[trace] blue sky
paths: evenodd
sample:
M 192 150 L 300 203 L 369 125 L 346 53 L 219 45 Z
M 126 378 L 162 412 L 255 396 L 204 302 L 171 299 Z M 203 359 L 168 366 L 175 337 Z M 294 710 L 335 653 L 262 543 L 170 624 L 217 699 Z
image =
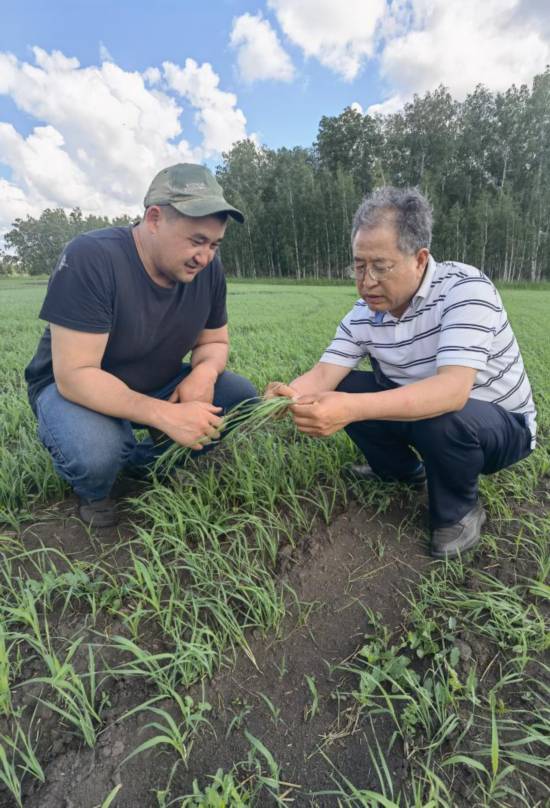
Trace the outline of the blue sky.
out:
M 550 62 L 550 5 L 544 0 L 397 0 L 213 0 L 201 3 L 184 0 L 159 0 L 153 3 L 124 0 L 20 0 L 3 6 L 0 33 L 0 235 L 16 216 L 37 215 L 45 207 L 59 206 L 112 215 L 123 210 L 135 212 L 153 172 L 173 161 L 192 160 L 215 166 L 234 141 L 247 136 L 268 147 L 312 145 L 322 115 L 336 115 L 352 103 L 360 111 L 384 114 L 399 109 L 415 92 L 423 93 L 443 83 L 460 99 L 480 82 L 497 91 L 516 83 L 528 82 Z
M 20 0 L 3 9 L 0 33 L 0 50 L 13 52 L 20 60 L 32 60 L 31 45 L 37 45 L 48 51 L 59 49 L 67 56 L 76 56 L 83 67 L 99 63 L 101 42 L 118 64 L 128 71 L 140 71 L 168 60 L 180 64 L 189 56 L 199 62 L 210 62 L 223 81 L 223 89 L 237 93 L 251 131 L 260 133 L 263 142 L 270 147 L 309 145 L 314 141 L 321 116 L 338 114 L 348 105 L 359 101 L 365 108 L 382 99 L 381 83 L 374 65 L 366 64 L 357 78 L 350 82 L 320 64 L 314 59 L 305 59 L 300 48 L 288 42 L 286 47 L 297 67 L 296 80 L 291 83 L 272 81 L 251 84 L 241 81 L 235 65 L 235 54 L 228 42 L 233 20 L 246 12 L 257 13 L 263 5 L 243 0 L 217 0 L 201 3 L 184 0 L 158 0 L 154 3 L 130 2 L 126 0 L 54 0 L 47 2 Z M 34 123 L 32 117 L 17 112 L 15 104 L 8 98 L 0 96 L 0 120 L 17 120 L 21 132 L 29 133 Z M 266 18 L 273 18 L 273 14 L 264 11 Z M 195 143 L 200 136 L 195 132 Z

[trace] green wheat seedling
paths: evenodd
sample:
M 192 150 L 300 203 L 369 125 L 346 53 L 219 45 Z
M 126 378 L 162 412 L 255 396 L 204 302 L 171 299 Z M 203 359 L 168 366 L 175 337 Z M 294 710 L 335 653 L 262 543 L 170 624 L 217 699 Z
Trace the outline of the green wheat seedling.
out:
M 77 730 L 88 746 L 94 747 L 96 742 L 96 726 L 101 720 L 96 708 L 96 675 L 94 653 L 92 647 L 88 645 L 88 660 L 87 685 L 77 672 L 71 662 L 82 641 L 82 637 L 71 643 L 64 659 L 60 658 L 50 647 L 47 653 L 42 655 L 49 672 L 49 676 L 36 677 L 22 684 L 42 684 L 48 686 L 56 696 L 57 702 L 39 696 L 39 701 L 57 714 L 66 722 Z M 43 649 L 35 648 L 39 653 Z
M 189 627 L 202 626 L 200 634 L 206 642 L 205 653 L 209 660 L 206 672 L 210 670 L 212 656 L 219 656 L 222 649 L 240 647 L 252 658 L 245 634 L 247 628 L 276 626 L 284 614 L 282 595 L 278 591 L 270 571 L 259 562 L 259 556 L 265 556 L 264 546 L 254 545 L 243 531 L 235 528 L 230 536 L 230 541 L 221 541 L 215 536 L 202 536 L 195 547 L 186 547 L 185 555 L 175 563 L 158 548 L 148 548 L 149 559 L 147 563 L 134 556 L 134 571 L 126 577 L 126 590 L 130 594 L 133 607 L 125 618 L 127 622 L 139 614 L 139 620 L 154 619 L 161 625 L 166 639 L 175 644 L 179 638 L 189 639 Z M 255 538 L 258 543 L 263 539 L 260 530 Z M 133 639 L 135 644 L 138 638 L 136 629 Z
M 401 808 L 455 808 L 451 794 L 443 779 L 428 765 L 420 764 L 417 770 L 411 767 L 409 780 L 400 793 L 394 796 L 395 792 L 389 765 L 377 740 L 374 727 L 371 723 L 374 741 L 369 747 L 369 756 L 380 785 L 380 791 L 357 787 L 337 769 L 326 753 L 322 749 L 320 752 L 329 765 L 335 770 L 331 777 L 337 788 L 333 790 L 314 792 L 313 796 L 331 796 L 336 798 L 338 808 Z
M 9 759 L 6 749 L 9 749 L 13 743 L 11 738 L 4 736 L 0 736 L 0 780 L 11 794 L 19 808 L 23 807 L 21 788 L 21 783 L 14 760 L 14 755 Z
M 83 603 L 87 606 L 92 622 L 95 622 L 100 606 L 109 602 L 117 583 L 110 571 L 96 562 L 73 561 L 62 551 L 56 548 L 42 547 L 28 552 L 23 548 L 18 552 L 14 552 L 9 558 L 5 556 L 0 575 L 0 586 L 13 604 L 22 599 L 27 604 L 30 597 L 36 602 L 40 602 L 42 611 L 47 612 L 60 605 L 62 617 L 75 602 Z M 21 574 L 20 563 L 25 563 L 25 574 Z
M 228 724 L 225 735 L 226 739 L 229 738 L 232 733 L 243 726 L 246 718 L 253 710 L 252 706 L 245 702 L 239 699 L 234 699 L 231 705 L 231 710 L 234 714 Z
M 210 725 L 205 715 L 211 708 L 207 702 L 202 702 L 195 704 L 192 698 L 188 696 L 183 697 L 175 691 L 171 691 L 170 698 L 178 708 L 178 720 L 174 719 L 168 710 L 154 705 L 161 700 L 165 700 L 165 695 L 158 696 L 126 713 L 121 720 L 125 720 L 135 714 L 143 712 L 151 713 L 159 719 L 144 725 L 144 730 L 150 729 L 155 730 L 157 734 L 142 743 L 125 758 L 121 765 L 145 751 L 161 746 L 166 746 L 175 751 L 182 762 L 186 767 L 193 742 L 192 737 L 203 724 Z
M 111 638 L 110 646 L 118 651 L 123 652 L 127 659 L 115 668 L 106 669 L 105 673 L 117 677 L 138 677 L 154 683 L 157 690 L 166 695 L 172 692 L 174 688 L 174 653 L 166 652 L 152 654 L 146 651 L 133 641 L 125 637 L 118 635 Z
M 500 679 L 489 693 L 488 703 L 481 705 L 480 700 L 475 721 L 477 728 L 487 726 L 489 745 L 476 742 L 477 752 L 472 753 L 472 743 L 468 753 L 461 752 L 461 746 L 473 721 L 473 715 L 466 728 L 454 742 L 454 752 L 444 758 L 441 765 L 443 770 L 464 766 L 477 775 L 476 795 L 483 806 L 530 806 L 530 781 L 545 790 L 546 775 L 550 764 L 548 754 L 543 754 L 550 746 L 548 716 L 544 717 L 539 711 L 507 711 L 497 694 L 514 684 L 529 691 L 529 686 L 518 671 L 511 671 Z
M 0 735 L 0 780 L 10 792 L 19 808 L 23 807 L 21 787 L 21 781 L 24 774 L 29 774 L 41 783 L 45 783 L 45 776 L 42 768 L 37 758 L 30 737 L 17 722 L 13 736 Z
M 228 773 L 219 768 L 216 773 L 209 778 L 212 782 L 201 789 L 196 778 L 192 783 L 193 793 L 173 799 L 167 804 L 166 808 L 177 805 L 177 808 L 247 808 L 253 805 L 254 791 L 249 788 L 249 779 L 243 783 L 239 783 L 232 771 Z
M 300 786 L 282 781 L 280 775 L 280 768 L 269 749 L 256 737 L 247 730 L 244 730 L 244 734 L 250 745 L 247 762 L 247 768 L 253 772 L 259 790 L 265 788 L 276 806 L 285 806 L 294 801 L 290 792 Z M 264 774 L 263 770 L 267 764 L 269 774 Z M 282 794 L 280 788 L 285 788 Z
M 309 692 L 311 696 L 311 703 L 304 708 L 304 718 L 306 721 L 314 718 L 319 711 L 319 694 L 315 677 L 307 675 L 305 676 Z
M 320 749 L 320 753 L 335 772 L 330 776 L 337 788 L 333 790 L 316 792 L 314 796 L 327 796 L 336 797 L 338 808 L 351 807 L 362 808 L 400 808 L 400 800 L 396 802 L 393 798 L 394 794 L 393 784 L 388 765 L 377 739 L 374 727 L 371 722 L 374 741 L 372 746 L 369 745 L 369 756 L 381 787 L 381 792 L 376 792 L 371 789 L 361 789 L 353 785 L 350 780 L 337 770 L 333 763 L 324 751 Z
M 257 694 L 267 708 L 268 712 L 273 723 L 276 727 L 282 720 L 280 715 L 281 711 L 281 708 L 276 706 L 272 700 L 264 693 L 261 692 Z
M 10 678 L 11 669 L 10 654 L 10 646 L 7 641 L 9 636 L 2 621 L 0 621 L 0 711 L 5 715 L 9 715 L 11 711 L 11 701 Z
M 526 602 L 525 596 L 533 585 L 539 591 L 537 582 L 526 581 L 521 584 L 510 586 L 504 584 L 492 575 L 479 571 L 473 571 L 472 576 L 478 583 L 475 592 L 464 587 L 464 569 L 459 567 L 456 571 L 444 566 L 438 570 L 432 570 L 429 578 L 425 578 L 420 582 L 417 592 L 409 601 L 411 605 L 410 619 L 413 627 L 408 634 L 412 646 L 422 653 L 436 654 L 452 643 L 453 632 L 448 630 L 448 625 L 467 625 L 476 633 L 492 641 L 500 651 L 513 653 L 518 669 L 524 669 L 531 655 L 546 650 L 549 645 L 549 636 L 546 622 L 539 606 L 531 602 Z
M 244 434 L 250 435 L 260 430 L 272 421 L 274 417 L 281 414 L 288 409 L 290 400 L 280 397 L 266 400 L 249 399 L 241 402 L 234 407 L 224 416 L 218 429 L 218 435 L 225 432 L 225 441 L 229 436 L 234 440 Z M 189 449 L 174 444 L 159 459 L 153 469 L 154 473 L 166 474 L 185 461 L 189 455 Z M 219 436 L 203 442 L 205 446 L 219 441 Z

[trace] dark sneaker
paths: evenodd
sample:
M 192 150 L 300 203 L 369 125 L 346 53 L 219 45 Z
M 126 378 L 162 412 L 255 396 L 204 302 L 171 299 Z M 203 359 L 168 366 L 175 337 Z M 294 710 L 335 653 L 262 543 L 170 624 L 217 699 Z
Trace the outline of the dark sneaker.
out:
M 431 553 L 435 558 L 444 559 L 452 559 L 474 548 L 480 540 L 481 530 L 486 521 L 486 513 L 479 503 L 458 522 L 448 527 L 435 529 L 432 534 Z
M 115 501 L 109 498 L 105 498 L 100 500 L 90 500 L 83 498 L 79 498 L 78 510 L 78 514 L 81 520 L 89 526 L 99 528 L 115 526 L 118 522 L 118 515 Z
M 424 466 L 420 465 L 419 469 L 412 474 L 403 478 L 385 479 L 376 474 L 368 463 L 362 464 L 352 464 L 345 467 L 344 472 L 347 477 L 355 481 L 362 480 L 369 481 L 398 482 L 406 484 L 419 491 L 423 490 L 427 480 Z

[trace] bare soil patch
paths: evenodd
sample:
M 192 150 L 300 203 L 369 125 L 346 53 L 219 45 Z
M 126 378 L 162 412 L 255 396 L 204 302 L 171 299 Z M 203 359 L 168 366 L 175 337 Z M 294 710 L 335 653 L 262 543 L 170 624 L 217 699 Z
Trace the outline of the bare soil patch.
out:
M 407 607 L 406 595 L 430 566 L 422 508 L 410 521 L 410 503 L 397 501 L 383 516 L 371 517 L 356 501 L 327 526 L 317 523 L 314 531 L 300 540 L 297 551 L 283 546 L 278 561 L 280 579 L 288 584 L 287 612 L 277 636 L 253 632 L 249 638 L 250 656 L 241 651 L 234 665 L 188 691 L 195 701 L 207 701 L 213 707 L 208 715 L 210 725 L 195 736 L 187 768 L 180 763 L 174 770 L 176 755 L 159 747 L 124 762 L 137 745 L 152 735 L 145 726 L 153 717 L 141 712 L 121 721 L 125 713 L 157 694 L 144 681 L 113 676 L 102 685 L 107 703 L 96 747 L 91 750 L 45 706 L 37 704 L 40 727 L 37 752 L 47 777 L 44 785 L 32 782 L 23 802 L 27 808 L 97 808 L 117 783 L 122 786 L 114 804 L 118 808 L 157 808 L 160 804 L 156 794 L 170 782 L 170 797 L 191 794 L 194 779 L 204 786 L 218 769 L 229 770 L 248 759 L 251 735 L 263 743 L 278 764 L 293 806 L 336 806 L 336 796 L 322 792 L 334 790 L 336 772 L 359 788 L 379 789 L 379 780 L 370 752 L 378 743 L 384 751 L 396 794 L 410 772 L 406 751 L 400 741 L 390 743 L 396 727 L 386 715 L 359 716 L 354 700 L 344 696 L 355 688 L 353 678 L 339 667 L 360 649 L 369 626 L 368 608 L 380 614 L 383 623 L 399 635 Z M 87 561 L 107 554 L 114 564 L 125 565 L 124 542 L 133 532 L 127 519 L 117 530 L 102 530 L 90 535 L 73 516 L 70 499 L 25 531 L 28 548 L 45 544 Z M 94 629 L 108 635 L 124 633 L 119 621 L 104 618 L 93 628 L 86 624 L 86 614 L 58 612 L 49 621 L 59 639 L 81 633 L 85 643 L 94 641 Z M 495 649 L 480 637 L 463 635 L 463 666 L 476 665 L 486 690 L 492 685 L 491 668 Z M 528 571 L 524 565 L 517 570 L 510 559 L 498 564 L 479 556 L 474 560 L 509 584 Z M 456 790 L 456 806 L 468 806 L 471 774 L 466 771 Z M 162 642 L 153 633 L 144 639 L 144 646 L 161 652 Z M 109 648 L 101 652 L 106 667 L 121 661 Z M 39 674 L 31 658 L 23 671 L 27 679 Z M 35 696 L 28 688 L 21 692 L 21 705 L 29 704 Z M 12 801 L 0 791 L 0 808 L 12 808 Z M 272 800 L 266 795 L 259 804 L 269 806 Z M 533 806 L 543 796 L 533 793 Z M 246 765 L 241 767 L 241 777 L 246 778 Z M 160 706 L 173 710 L 168 701 Z

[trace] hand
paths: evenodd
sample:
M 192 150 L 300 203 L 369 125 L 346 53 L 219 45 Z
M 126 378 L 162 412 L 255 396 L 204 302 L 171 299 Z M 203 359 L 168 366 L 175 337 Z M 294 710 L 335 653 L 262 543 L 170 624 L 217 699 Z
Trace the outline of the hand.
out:
M 162 402 L 162 406 L 153 426 L 160 430 L 178 444 L 196 450 L 202 449 L 206 444 L 219 437 L 220 431 L 224 421 L 218 414 L 223 409 L 206 402 L 192 401 L 193 402 L 176 403 Z
M 295 399 L 298 395 L 297 391 L 287 384 L 280 382 L 270 382 L 265 389 L 263 396 L 264 399 L 271 399 L 277 397 L 287 397 L 293 399 Z
M 339 392 L 325 392 L 313 395 L 305 395 L 298 398 L 290 407 L 297 428 L 302 432 L 314 437 L 325 437 L 331 435 L 340 430 L 355 419 L 352 407 L 352 398 L 350 394 Z
M 285 397 L 293 400 L 299 395 L 292 387 L 281 382 L 270 382 L 266 388 L 263 395 L 264 400 L 267 400 L 279 397 Z M 279 420 L 288 414 L 288 408 L 283 408 L 272 415 L 272 420 Z
M 214 388 L 217 378 L 217 371 L 212 369 L 205 363 L 196 366 L 178 385 L 174 390 L 168 400 L 172 403 L 180 403 L 196 401 L 206 402 L 212 404 L 214 396 Z

